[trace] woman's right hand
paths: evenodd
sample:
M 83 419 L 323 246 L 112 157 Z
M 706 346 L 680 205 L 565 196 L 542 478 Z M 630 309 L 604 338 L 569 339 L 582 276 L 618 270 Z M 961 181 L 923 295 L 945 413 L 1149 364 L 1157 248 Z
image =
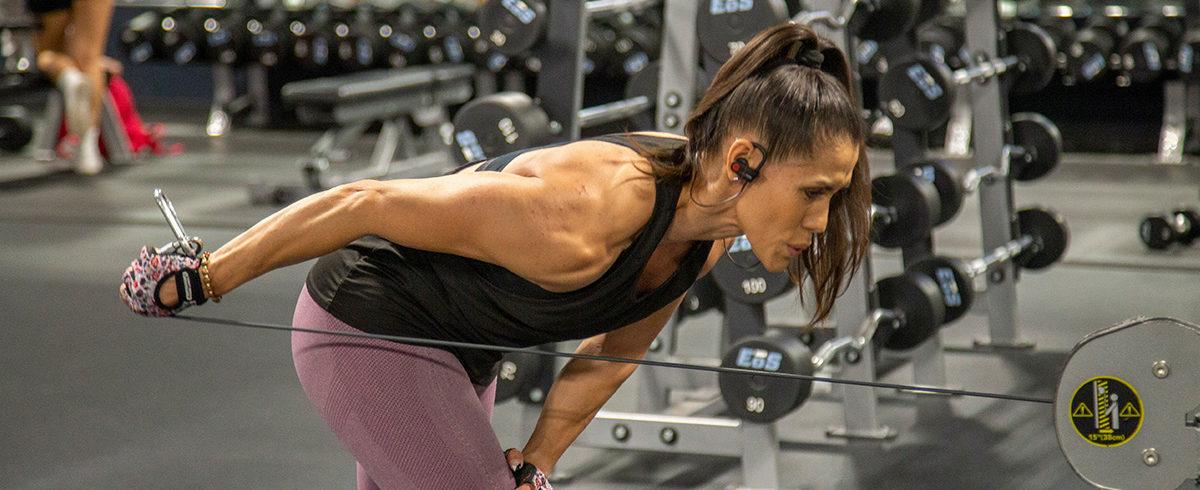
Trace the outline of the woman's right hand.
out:
M 202 284 L 199 270 L 201 258 L 175 253 L 159 253 L 151 247 L 143 247 L 139 252 L 138 256 L 124 272 L 119 290 L 119 294 L 123 302 L 134 312 L 141 315 L 158 317 L 171 316 L 188 307 L 205 303 L 207 299 Z

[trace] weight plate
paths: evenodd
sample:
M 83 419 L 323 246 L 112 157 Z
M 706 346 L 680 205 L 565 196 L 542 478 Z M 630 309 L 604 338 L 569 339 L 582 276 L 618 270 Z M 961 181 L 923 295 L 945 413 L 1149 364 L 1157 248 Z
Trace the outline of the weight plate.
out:
M 949 18 L 941 18 L 921 25 L 917 31 L 918 50 L 929 55 L 934 59 L 945 64 L 953 70 L 965 68 L 969 57 L 965 50 L 965 41 L 961 20 L 956 20 Z
M 656 129 L 656 112 L 654 104 L 658 96 L 658 86 L 661 64 L 656 61 L 647 65 L 642 70 L 635 73 L 631 76 L 625 87 L 625 97 L 629 99 L 639 96 L 646 96 L 652 103 L 650 108 L 629 118 L 630 128 L 636 131 L 652 131 Z
M 1143 219 L 1139 229 L 1139 235 L 1142 241 L 1151 249 L 1162 250 L 1167 248 L 1178 240 L 1179 236 L 1171 222 L 1166 216 L 1159 215 L 1157 216 L 1149 216 Z
M 901 275 L 889 277 L 877 282 L 876 287 L 880 307 L 894 311 L 902 318 L 899 328 L 890 334 L 883 342 L 885 348 L 893 350 L 907 350 L 919 345 L 935 335 L 944 321 L 944 309 L 942 301 L 942 294 L 936 283 L 925 275 L 913 272 L 907 272 Z
M 1142 241 L 1148 248 L 1156 250 L 1163 250 L 1167 248 L 1179 238 L 1167 217 L 1159 215 L 1160 216 L 1148 216 L 1144 218 L 1139 227 L 1139 236 Z
M 1034 247 L 1016 256 L 1016 263 L 1025 269 L 1036 270 L 1045 268 L 1058 262 L 1064 254 L 1069 244 L 1069 231 L 1065 223 L 1057 213 L 1043 208 L 1030 208 L 1022 210 L 1017 213 L 1018 228 L 1018 236 L 1031 235 L 1034 239 Z
M 944 307 L 944 323 L 950 323 L 964 316 L 970 309 L 975 299 L 974 282 L 973 278 L 968 275 L 963 263 L 959 260 L 936 256 L 930 256 L 911 264 L 906 270 L 924 275 L 933 280 L 939 288 L 941 302 Z
M 528 392 L 539 385 L 539 381 L 544 377 L 546 369 L 551 362 L 547 357 L 523 352 L 509 352 L 504 354 L 501 360 L 497 376 L 495 403 L 499 403 L 520 396 L 528 399 Z
M 1080 31 L 1067 50 L 1067 71 L 1080 82 L 1089 82 L 1097 79 L 1109 70 L 1109 56 L 1114 50 L 1116 46 L 1116 34 L 1110 27 L 1102 26 L 1089 26 Z
M 946 10 L 948 2 L 947 0 L 921 0 L 916 20 L 917 24 L 921 24 L 930 21 L 943 14 Z
M 1009 77 L 1010 88 L 1014 93 L 1025 94 L 1037 92 L 1049 85 L 1055 74 L 1057 66 L 1057 50 L 1053 38 L 1042 28 L 1036 25 L 1024 22 L 1014 22 L 1006 29 L 1006 40 L 1007 54 L 1017 56 L 1021 64 L 1017 71 Z
M 32 119 L 27 110 L 21 106 L 6 106 L 0 108 L 0 150 L 11 152 L 18 152 L 25 148 L 33 139 Z
M 929 160 L 915 164 L 911 169 L 917 177 L 933 184 L 937 191 L 940 201 L 940 212 L 933 226 L 939 226 L 948 222 L 955 217 L 961 208 L 965 198 L 965 191 L 962 184 L 962 178 L 951 170 L 949 163 L 941 160 Z
M 1197 59 L 1197 55 L 1200 55 L 1200 29 L 1193 28 L 1187 31 L 1180 43 L 1176 57 L 1177 69 L 1178 73 L 1184 78 L 1188 80 L 1195 80 L 1200 79 L 1200 60 Z
M 490 158 L 547 143 L 551 137 L 549 116 L 526 94 L 517 92 L 501 92 L 480 97 L 464 105 L 454 116 L 455 142 L 459 150 L 456 155 L 461 164 Z
M 910 246 L 928 238 L 932 232 L 934 219 L 941 214 L 938 193 L 933 184 L 908 175 L 891 175 L 874 178 L 872 182 L 872 203 L 876 206 L 893 209 L 895 213 L 895 221 L 887 225 L 872 226 L 871 241 L 883 247 L 896 248 Z
M 1026 112 L 1013 115 L 1011 119 L 1014 144 L 1025 149 L 1026 155 L 1020 159 L 1014 159 L 1014 165 L 1011 170 L 1014 179 L 1020 181 L 1030 181 L 1038 179 L 1052 172 L 1059 164 L 1062 152 L 1062 137 L 1056 125 L 1044 116 L 1036 113 Z
M 698 279 L 686 293 L 677 314 L 680 319 L 701 314 L 712 309 L 724 312 L 724 297 L 719 287 L 711 274 Z
M 712 58 L 722 63 L 730 59 L 733 53 L 762 30 L 789 20 L 787 5 L 781 0 L 760 0 L 756 1 L 736 0 L 712 0 L 703 2 L 699 9 L 696 28 L 702 52 Z
M 763 424 L 771 423 L 794 411 L 811 395 L 812 381 L 740 374 L 718 373 L 719 389 L 731 415 L 746 421 Z M 746 338 L 733 345 L 723 358 L 721 366 L 767 372 L 776 372 L 809 375 L 813 375 L 812 352 L 797 337 L 785 331 L 768 331 L 765 335 Z
M 1200 213 L 1193 209 L 1186 208 L 1173 210 L 1171 215 L 1175 222 L 1176 226 L 1180 231 L 1178 240 L 1181 245 L 1191 245 L 1196 239 L 1200 238 Z
M 1124 64 L 1123 68 L 1133 83 L 1149 83 L 1157 81 L 1162 75 L 1169 61 L 1170 51 L 1173 44 L 1161 31 L 1151 28 L 1141 27 L 1131 32 L 1123 41 L 1119 53 Z
M 787 293 L 795 286 L 787 272 L 768 272 L 762 265 L 751 249 L 749 242 L 743 236 L 735 240 L 727 255 L 717 262 L 710 274 L 727 299 L 745 304 L 761 304 Z
M 923 54 L 917 54 L 915 58 L 903 62 L 892 64 L 880 79 L 878 90 L 881 107 L 897 127 L 918 131 L 926 131 L 936 128 L 946 122 L 950 117 L 955 89 L 952 85 L 952 74 L 947 67 Z
M 510 57 L 527 54 L 541 41 L 546 24 L 548 13 L 544 0 L 489 0 L 478 9 L 477 16 L 482 37 L 486 39 L 500 52 Z
M 856 2 L 847 29 L 851 33 L 862 39 L 880 41 L 894 38 L 910 31 L 916 23 L 921 9 L 921 0 L 873 0 Z

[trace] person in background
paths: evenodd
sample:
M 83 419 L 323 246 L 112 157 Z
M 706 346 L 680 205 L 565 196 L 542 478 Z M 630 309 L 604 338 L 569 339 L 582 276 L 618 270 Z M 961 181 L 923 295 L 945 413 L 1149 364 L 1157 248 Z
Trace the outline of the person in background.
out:
M 84 175 L 96 175 L 103 169 L 104 162 L 99 149 L 99 126 L 102 97 L 106 91 L 106 72 L 119 71 L 119 65 L 103 56 L 113 9 L 113 0 L 26 0 L 27 8 L 39 18 L 40 27 L 35 37 L 38 69 L 54 83 L 63 95 L 67 132 L 79 138 L 79 148 L 75 155 L 75 171 Z

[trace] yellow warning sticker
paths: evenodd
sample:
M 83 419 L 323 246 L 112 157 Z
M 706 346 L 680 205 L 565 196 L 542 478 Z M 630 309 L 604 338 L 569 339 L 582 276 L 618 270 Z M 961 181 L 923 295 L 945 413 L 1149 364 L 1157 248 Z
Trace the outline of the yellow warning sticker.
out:
M 1077 405 L 1076 409 L 1072 413 L 1072 417 L 1092 417 L 1094 416 L 1093 412 L 1089 409 L 1087 405 L 1081 402 Z
M 1102 376 L 1089 379 L 1077 388 L 1071 402 L 1071 418 L 1078 434 L 1088 443 L 1102 447 L 1114 447 L 1119 446 L 1133 439 L 1140 428 L 1144 408 L 1137 392 L 1132 386 L 1119 378 Z

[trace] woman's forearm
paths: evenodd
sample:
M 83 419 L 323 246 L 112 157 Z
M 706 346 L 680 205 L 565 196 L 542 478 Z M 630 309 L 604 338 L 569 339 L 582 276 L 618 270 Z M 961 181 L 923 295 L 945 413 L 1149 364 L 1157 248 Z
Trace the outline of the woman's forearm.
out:
M 370 212 L 365 209 L 373 204 L 373 192 L 369 192 L 370 181 L 342 186 L 312 195 L 269 216 L 212 253 L 209 266 L 214 295 L 220 296 L 265 273 L 330 253 L 367 234 L 367 220 L 356 216 Z
M 523 450 L 525 460 L 547 473 L 551 472 L 561 456 L 613 394 L 635 369 L 635 365 L 579 360 L 571 360 L 564 368 L 550 390 L 533 433 Z

